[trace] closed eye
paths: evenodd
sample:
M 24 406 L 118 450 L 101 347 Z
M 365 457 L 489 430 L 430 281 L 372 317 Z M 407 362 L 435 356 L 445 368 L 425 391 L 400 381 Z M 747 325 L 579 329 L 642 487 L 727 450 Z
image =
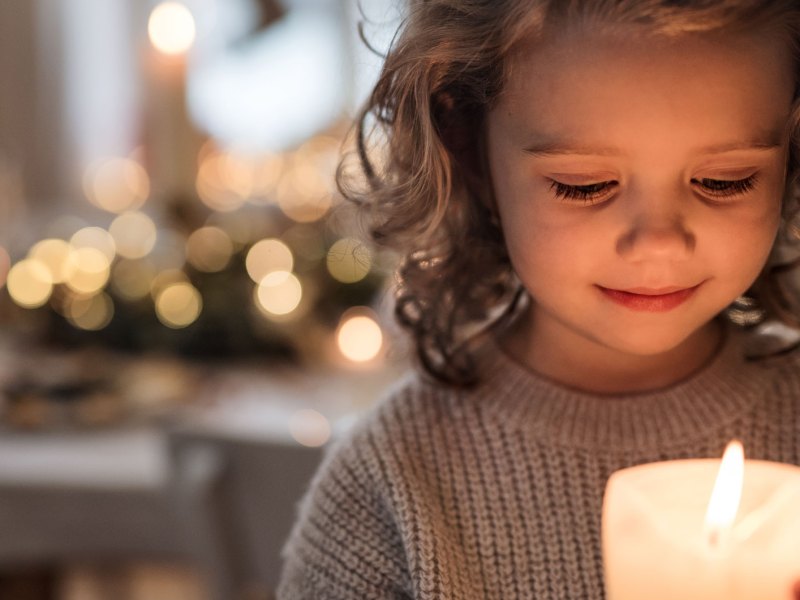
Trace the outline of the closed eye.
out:
M 754 174 L 746 178 L 738 180 L 721 180 L 705 178 L 698 180 L 693 179 L 692 183 L 699 183 L 705 192 L 712 196 L 719 197 L 727 197 L 734 196 L 746 193 L 754 189 L 758 176 Z
M 572 185 L 564 184 L 555 180 L 551 180 L 550 188 L 557 198 L 572 200 L 583 200 L 585 204 L 590 204 L 602 197 L 609 189 L 618 185 L 617 181 L 612 181 L 602 182 L 585 185 Z

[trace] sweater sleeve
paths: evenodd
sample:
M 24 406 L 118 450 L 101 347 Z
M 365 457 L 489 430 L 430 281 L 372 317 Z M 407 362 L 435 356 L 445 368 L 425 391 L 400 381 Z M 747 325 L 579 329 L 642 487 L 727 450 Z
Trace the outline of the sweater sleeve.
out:
M 298 517 L 282 553 L 284 564 L 277 592 L 278 600 L 334 599 L 339 600 L 371 598 L 375 600 L 411 598 L 409 577 L 402 540 L 388 502 L 388 482 L 381 469 L 381 462 L 369 433 L 356 434 L 330 448 L 299 506 Z

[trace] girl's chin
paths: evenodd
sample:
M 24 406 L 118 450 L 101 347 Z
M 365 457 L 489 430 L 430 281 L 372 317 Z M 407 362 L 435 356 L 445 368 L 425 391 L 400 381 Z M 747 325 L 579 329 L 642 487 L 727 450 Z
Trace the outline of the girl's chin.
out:
M 677 326 L 663 327 L 638 327 L 620 332 L 613 332 L 613 336 L 609 339 L 597 339 L 600 343 L 624 353 L 637 356 L 654 356 L 676 352 L 688 351 L 698 345 L 703 346 L 714 345 L 719 339 L 721 331 L 720 325 L 716 320 L 712 320 L 702 326 L 694 328 L 689 327 L 683 328 Z

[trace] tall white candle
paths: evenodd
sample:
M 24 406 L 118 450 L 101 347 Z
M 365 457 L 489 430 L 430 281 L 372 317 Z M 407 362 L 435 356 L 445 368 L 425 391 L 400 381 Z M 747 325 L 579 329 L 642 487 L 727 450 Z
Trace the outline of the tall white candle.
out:
M 608 483 L 604 500 L 602 530 L 603 556 L 608 600 L 715 600 L 788 600 L 793 583 L 800 579 L 800 467 L 767 461 L 743 460 L 743 454 L 738 460 L 744 463 L 743 475 L 736 490 L 735 463 L 726 484 L 721 472 L 714 500 L 722 501 L 741 492 L 741 504 L 727 507 L 728 519 L 718 516 L 727 509 L 708 505 L 722 461 L 714 459 L 678 460 L 637 466 L 614 473 Z
M 186 93 L 186 83 L 188 55 L 195 37 L 195 24 L 191 13 L 183 4 L 176 2 L 162 2 L 151 13 L 148 25 L 148 31 L 151 47 L 145 58 L 145 68 L 147 81 L 145 150 L 147 165 L 156 194 L 164 197 L 189 196 L 194 194 L 199 149 L 203 142 L 203 136 L 196 129 L 189 114 Z

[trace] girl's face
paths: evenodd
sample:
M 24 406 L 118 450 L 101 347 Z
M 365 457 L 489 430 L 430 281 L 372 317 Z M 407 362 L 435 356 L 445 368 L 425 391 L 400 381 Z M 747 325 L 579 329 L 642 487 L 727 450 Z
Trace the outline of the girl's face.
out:
M 518 334 L 529 348 L 544 348 L 551 354 L 579 352 L 583 355 L 648 356 L 679 350 L 713 328 L 711 320 L 754 282 L 769 254 L 779 223 L 788 152 L 787 127 L 794 86 L 793 64 L 787 45 L 775 35 L 685 36 L 672 42 L 654 37 L 619 37 L 588 31 L 566 33 L 522 50 L 514 57 L 505 91 L 487 117 L 487 145 L 496 201 L 513 266 L 534 300 Z

